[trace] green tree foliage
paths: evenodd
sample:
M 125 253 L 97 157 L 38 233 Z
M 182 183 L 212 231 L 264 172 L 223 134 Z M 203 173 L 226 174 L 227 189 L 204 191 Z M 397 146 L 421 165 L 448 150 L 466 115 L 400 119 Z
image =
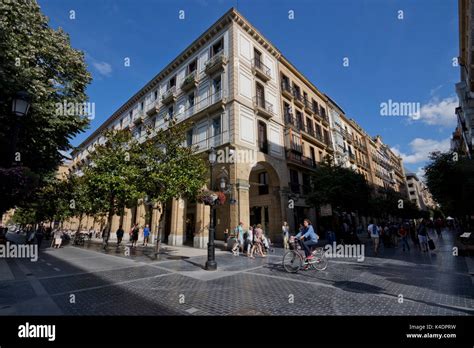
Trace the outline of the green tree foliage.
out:
M 194 149 L 185 145 L 186 134 L 189 124 L 185 122 L 177 123 L 172 118 L 168 123 L 168 127 L 157 130 L 148 129 L 147 139 L 139 145 L 139 155 L 134 157 L 136 161 L 135 165 L 141 170 L 137 184 L 140 190 L 150 203 L 164 211 L 169 200 L 175 198 L 195 198 L 206 182 L 206 165 L 203 159 L 197 154 Z M 161 214 L 159 226 L 162 226 L 164 214 Z
M 329 161 L 325 161 L 317 168 L 311 179 L 311 189 L 308 195 L 307 202 L 317 207 L 327 204 L 331 204 L 332 208 L 337 211 L 344 211 L 348 212 L 357 211 L 364 212 L 367 208 L 367 203 L 369 199 L 370 189 L 364 177 L 352 170 L 338 166 L 332 165 Z
M 105 143 L 96 145 L 94 150 L 90 156 L 90 164 L 84 168 L 84 179 L 87 183 L 88 189 L 88 199 L 94 212 L 108 215 L 108 221 L 107 225 L 109 234 L 111 226 L 113 215 L 122 213 L 124 204 L 130 201 L 136 201 L 142 196 L 137 184 L 140 176 L 140 170 L 136 165 L 140 147 L 132 137 L 130 131 L 126 130 L 113 130 L 105 133 Z
M 48 20 L 41 12 L 37 2 L 32 1 L 0 1 L 0 181 L 9 183 L 0 186 L 2 199 L 0 213 L 30 199 L 30 194 L 34 194 L 34 187 L 39 187 L 49 172 L 54 171 L 64 158 L 59 151 L 66 151 L 71 148 L 70 139 L 83 130 L 88 124 L 88 117 L 81 115 L 56 112 L 60 103 L 81 103 L 86 101 L 86 86 L 91 82 L 91 77 L 86 68 L 83 53 L 71 47 L 68 35 L 61 29 L 55 30 L 48 26 Z M 12 116 L 11 109 L 11 100 L 18 91 L 26 91 L 31 98 L 31 106 L 27 115 L 20 119 Z M 19 135 L 16 150 L 21 154 L 21 169 L 10 169 L 13 157 L 11 135 L 18 121 Z
M 466 158 L 458 158 L 451 152 L 443 153 L 435 152 L 430 155 L 430 162 L 425 168 L 425 173 L 426 183 L 433 197 L 440 205 L 443 212 L 449 215 L 459 217 L 463 217 L 474 214 L 474 161 Z

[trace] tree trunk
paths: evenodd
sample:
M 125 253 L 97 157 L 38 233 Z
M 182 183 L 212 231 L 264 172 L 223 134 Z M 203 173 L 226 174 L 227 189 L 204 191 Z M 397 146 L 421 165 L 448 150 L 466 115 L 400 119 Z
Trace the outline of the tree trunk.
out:
M 160 218 L 158 224 L 157 239 L 155 247 L 155 260 L 156 258 L 157 260 L 160 249 L 161 243 L 161 232 L 163 229 L 163 223 L 165 222 L 166 208 L 166 203 L 163 203 L 161 206 L 161 211 Z

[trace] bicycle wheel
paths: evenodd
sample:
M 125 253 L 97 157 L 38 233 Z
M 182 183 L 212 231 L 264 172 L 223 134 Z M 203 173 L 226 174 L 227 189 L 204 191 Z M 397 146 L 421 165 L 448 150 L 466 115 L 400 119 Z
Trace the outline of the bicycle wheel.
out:
M 328 261 L 325 255 L 324 251 L 316 251 L 314 254 L 314 262 L 312 262 L 311 266 L 320 271 L 322 271 L 326 269 L 328 265 Z
M 295 273 L 299 271 L 303 266 L 303 260 L 301 256 L 297 251 L 291 250 L 286 253 L 283 258 L 283 266 L 287 272 L 291 273 Z

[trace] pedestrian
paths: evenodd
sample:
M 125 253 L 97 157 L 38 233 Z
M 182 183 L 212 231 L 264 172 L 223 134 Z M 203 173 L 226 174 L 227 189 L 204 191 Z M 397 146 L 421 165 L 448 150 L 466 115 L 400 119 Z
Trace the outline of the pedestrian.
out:
M 370 221 L 369 224 L 368 228 L 368 232 L 370 233 L 371 238 L 373 242 L 374 249 L 374 253 L 377 257 L 378 253 L 378 251 L 380 239 L 380 230 L 376 224 L 372 221 Z
M 245 234 L 244 227 L 244 223 L 241 221 L 234 231 L 235 233 L 235 237 L 237 241 L 232 250 L 234 255 L 238 256 L 241 249 L 243 253 L 244 243 L 244 232 Z
M 404 253 L 406 248 L 408 252 L 410 249 L 408 242 L 408 232 L 407 227 L 402 224 L 400 227 L 398 234 L 400 236 L 402 245 L 402 246 L 403 251 Z
M 111 231 L 111 227 L 107 224 L 104 228 L 102 232 L 102 236 L 103 244 L 102 248 L 105 250 L 107 249 L 109 239 L 109 235 Z
M 443 223 L 441 219 L 439 218 L 437 218 L 435 222 L 435 227 L 438 238 L 439 239 L 443 238 L 442 237 L 442 231 Z
M 418 228 L 418 237 L 420 244 L 421 249 L 424 253 L 429 251 L 428 242 L 428 222 L 424 219 L 423 219 L 420 224 Z
M 132 247 L 136 246 L 138 240 L 139 232 L 139 227 L 138 223 L 136 223 L 132 231 Z
M 124 231 L 122 227 L 122 225 L 120 225 L 116 232 L 117 240 L 117 247 L 121 244 L 124 233 Z
M 150 232 L 149 225 L 147 224 L 143 230 L 144 239 L 143 244 L 143 246 L 147 246 L 148 244 Z
M 284 220 L 282 227 L 283 243 L 284 249 L 289 249 L 289 226 L 287 222 L 285 221 Z
M 245 244 L 246 256 L 249 257 L 250 255 L 251 249 L 253 245 L 252 246 L 254 231 L 254 227 L 250 226 L 246 236 L 246 246 Z
M 57 229 L 54 233 L 53 243 L 53 247 L 56 248 L 60 248 L 60 247 L 62 243 L 62 234 L 63 234 L 61 230 Z
M 38 250 L 41 246 L 44 235 L 44 229 L 43 225 L 40 225 L 37 230 L 36 233 L 36 239 L 38 247 Z
M 258 224 L 254 230 L 254 234 L 253 245 L 251 249 L 250 255 L 249 257 L 253 259 L 255 258 L 253 255 L 255 251 L 256 250 L 262 257 L 266 257 L 263 252 L 263 232 L 261 224 Z

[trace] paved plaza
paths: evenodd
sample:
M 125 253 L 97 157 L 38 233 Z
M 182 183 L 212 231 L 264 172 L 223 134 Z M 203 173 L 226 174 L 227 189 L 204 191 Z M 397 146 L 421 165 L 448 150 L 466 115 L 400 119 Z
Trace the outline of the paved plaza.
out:
M 266 258 L 251 259 L 220 250 L 216 251 L 218 271 L 210 272 L 203 269 L 207 257 L 206 250 L 165 246 L 157 261 L 152 259 L 152 249 L 139 247 L 126 256 L 124 247 L 110 246 L 107 251 L 102 251 L 98 243 L 88 241 L 84 247 L 66 246 L 60 249 L 43 248 L 37 262 L 21 259 L 0 259 L 0 315 L 411 315 L 474 315 L 472 258 L 452 256 L 453 236 L 444 230 L 444 240 L 433 237 L 437 245 L 436 252 L 423 253 L 412 248 L 410 252 L 403 252 L 401 247 L 382 249 L 378 257 L 373 256 L 370 242 L 362 238 L 366 245 L 366 256 L 363 262 L 352 259 L 330 259 L 328 268 L 322 272 L 311 270 L 289 275 L 281 266 L 283 250 L 278 248 Z

